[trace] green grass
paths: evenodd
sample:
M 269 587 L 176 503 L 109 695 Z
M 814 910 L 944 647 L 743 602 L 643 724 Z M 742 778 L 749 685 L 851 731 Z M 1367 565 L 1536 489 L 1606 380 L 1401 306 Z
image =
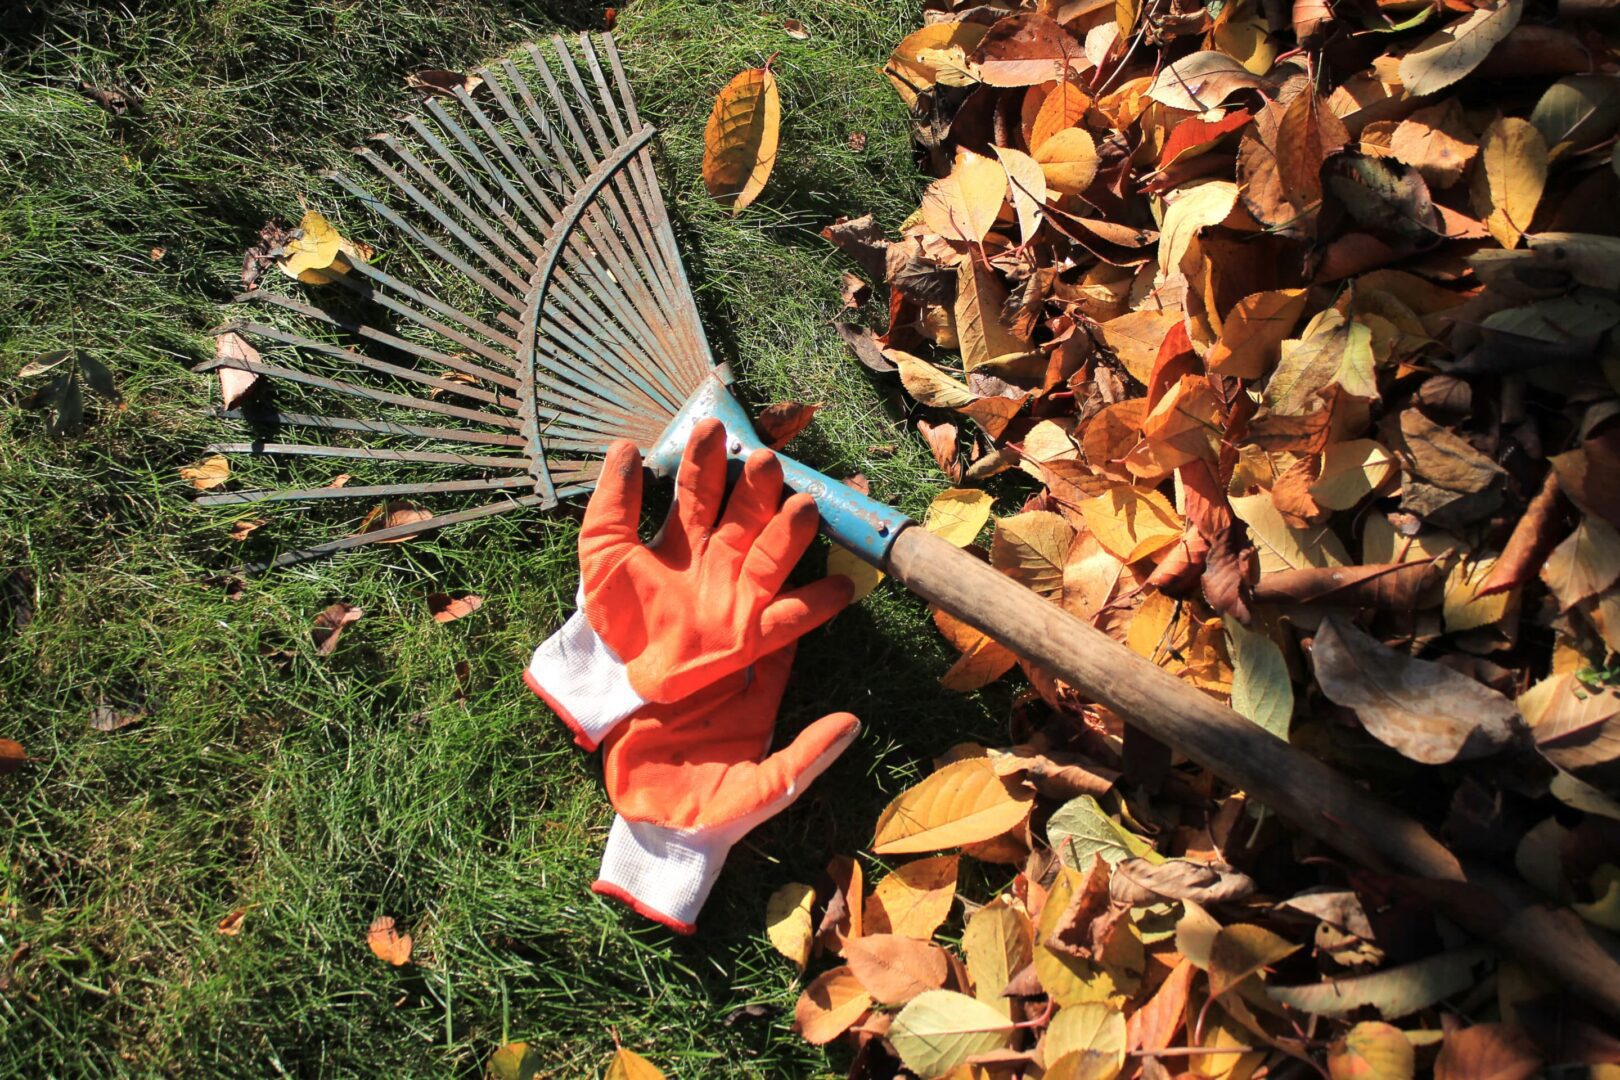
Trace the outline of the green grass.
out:
M 887 586 L 805 643 L 781 722 L 786 733 L 828 710 L 848 708 L 866 720 L 866 734 L 804 799 L 737 849 L 693 939 L 679 939 L 588 893 L 609 815 L 596 768 L 516 678 L 532 648 L 565 616 L 574 588 L 572 517 L 519 516 L 271 575 L 233 602 L 209 578 L 235 558 L 224 515 L 198 511 L 176 471 L 226 430 L 209 416 L 212 380 L 193 374 L 261 223 L 335 203 L 317 171 L 412 103 L 401 76 L 430 65 L 461 69 L 553 29 L 593 26 L 601 10 L 501 0 L 225 0 L 104 5 L 70 1 L 10 7 L 0 23 L 0 580 L 26 595 L 32 621 L 0 625 L 0 735 L 21 741 L 36 759 L 0 785 L 0 1076 L 474 1076 L 503 1040 L 529 1040 L 556 1076 L 597 1075 L 618 1037 L 679 1077 L 810 1076 L 841 1065 L 788 1032 L 796 980 L 763 939 L 764 900 L 782 882 L 814 879 L 830 855 L 860 848 L 881 805 L 956 739 L 999 732 L 1005 696 L 961 698 L 936 687 L 948 658 L 919 603 Z M 844 260 L 815 234 L 837 214 L 872 211 L 892 229 L 917 203 L 904 111 L 875 68 L 921 14 L 910 0 L 795 0 L 776 10 L 745 3 L 636 0 L 621 13 L 619 34 L 644 112 L 665 129 L 671 204 L 690 235 L 693 282 L 723 358 L 734 362 L 751 405 L 794 396 L 827 405 L 796 450 L 832 475 L 865 471 L 876 495 L 917 513 L 946 481 L 830 330 Z M 706 199 L 696 175 L 711 96 L 737 71 L 776 53 L 785 116 L 782 159 L 761 201 L 734 220 Z M 83 436 L 51 441 L 15 373 L 38 354 L 71 344 L 94 350 L 115 371 L 130 406 L 121 414 L 95 405 Z M 417 937 L 415 964 L 392 970 L 368 953 L 364 928 L 378 914 L 392 914 Z M 308 635 L 314 614 L 337 599 L 366 609 L 332 657 L 316 657 Z M 146 98 L 141 115 L 115 119 L 77 92 L 78 81 L 132 85 Z M 432 624 L 422 598 L 432 590 L 479 592 L 487 607 L 455 625 Z M 100 702 L 147 716 L 114 734 L 92 730 L 88 716 Z M 239 937 L 220 936 L 215 923 L 238 906 L 248 909 Z M 796 43 L 780 31 L 783 16 L 803 19 L 812 38 Z M 251 543 L 275 544 L 284 516 Z

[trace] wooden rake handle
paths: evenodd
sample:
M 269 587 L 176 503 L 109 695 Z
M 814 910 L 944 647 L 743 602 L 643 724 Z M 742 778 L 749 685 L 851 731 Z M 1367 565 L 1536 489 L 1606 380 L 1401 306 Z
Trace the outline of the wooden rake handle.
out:
M 907 526 L 894 537 L 885 569 L 913 592 L 1045 668 L 1143 730 L 1240 789 L 1293 824 L 1367 868 L 1422 880 L 1421 892 L 1437 909 L 1478 935 L 1495 940 L 1522 961 L 1549 974 L 1584 1000 L 1620 1020 L 1620 945 L 1566 908 L 1548 906 L 1520 882 L 1489 870 L 1465 866 L 1417 822 L 1375 798 L 1325 764 L 1265 730 L 973 556 L 920 527 Z

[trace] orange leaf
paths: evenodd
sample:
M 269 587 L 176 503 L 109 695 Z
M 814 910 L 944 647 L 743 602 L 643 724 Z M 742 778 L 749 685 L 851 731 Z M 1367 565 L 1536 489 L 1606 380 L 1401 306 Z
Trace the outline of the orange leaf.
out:
M 812 1045 L 821 1045 L 831 1041 L 850 1027 L 870 1008 L 873 998 L 847 965 L 831 969 L 819 976 L 803 991 L 796 1005 L 793 1030 Z
M 717 96 L 704 133 L 703 180 L 710 195 L 737 214 L 761 193 L 770 175 L 777 155 L 780 126 L 780 99 L 774 75 L 768 68 L 746 69 L 730 81 Z
M 809 425 L 813 417 L 822 405 L 787 401 L 773 404 L 760 411 L 755 418 L 755 426 L 764 437 L 769 447 L 774 450 L 780 450 Z
M 446 623 L 465 617 L 478 610 L 483 604 L 483 599 L 475 594 L 465 593 L 454 595 L 436 592 L 428 595 L 426 602 L 435 622 Z
M 376 956 L 394 966 L 402 966 L 410 961 L 413 944 L 413 940 L 410 934 L 400 934 L 396 929 L 395 920 L 389 916 L 379 916 L 370 925 L 367 936 L 368 945 Z
M 1275 365 L 1282 341 L 1290 335 L 1306 304 L 1306 291 L 1302 289 L 1283 289 L 1250 294 L 1237 302 L 1222 322 L 1220 337 L 1205 360 L 1210 371 L 1237 378 L 1260 378 Z
M 948 957 L 943 949 L 929 942 L 894 934 L 876 934 L 849 943 L 848 952 L 849 967 L 876 1000 L 886 1005 L 901 1005 L 927 990 L 944 986 L 949 969 Z

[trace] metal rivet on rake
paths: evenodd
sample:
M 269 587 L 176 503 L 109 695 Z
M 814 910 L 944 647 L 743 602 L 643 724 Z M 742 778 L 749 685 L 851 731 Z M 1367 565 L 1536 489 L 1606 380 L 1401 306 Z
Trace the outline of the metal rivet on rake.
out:
M 732 439 L 728 444 L 728 449 L 731 454 L 737 454 L 741 453 L 742 445 L 739 439 Z

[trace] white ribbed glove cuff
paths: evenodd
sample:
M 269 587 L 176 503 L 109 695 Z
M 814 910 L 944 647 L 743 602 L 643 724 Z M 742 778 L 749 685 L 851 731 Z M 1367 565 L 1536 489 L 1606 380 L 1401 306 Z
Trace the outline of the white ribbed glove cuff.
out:
M 721 870 L 734 842 L 730 828 L 706 832 L 673 829 L 646 822 L 634 822 L 615 816 L 593 891 L 624 902 L 638 913 L 683 934 L 694 934 L 696 919 Z
M 580 607 L 561 628 L 536 649 L 524 676 L 526 684 L 549 704 L 574 733 L 576 744 L 593 751 L 615 726 L 646 703 L 629 682 L 627 668 L 610 646 L 594 631 L 584 613 L 582 592 L 578 599 Z

